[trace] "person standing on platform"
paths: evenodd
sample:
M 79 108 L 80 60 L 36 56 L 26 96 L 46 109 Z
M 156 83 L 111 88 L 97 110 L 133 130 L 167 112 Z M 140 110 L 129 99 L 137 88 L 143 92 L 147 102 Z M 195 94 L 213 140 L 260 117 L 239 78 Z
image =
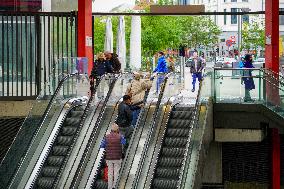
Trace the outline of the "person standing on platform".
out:
M 119 128 L 117 124 L 113 123 L 112 126 L 111 131 L 110 133 L 106 135 L 101 144 L 101 148 L 105 148 L 106 157 L 106 161 L 108 168 L 108 189 L 114 189 L 116 185 L 122 160 L 122 149 L 126 142 L 124 136 L 119 133 Z
M 196 50 L 193 54 L 193 56 L 191 62 L 189 62 L 190 64 L 190 72 L 192 75 L 192 92 L 196 91 L 195 90 L 196 79 L 198 79 L 199 83 L 199 85 L 202 79 L 202 71 L 204 67 L 204 63 L 203 59 L 199 58 L 197 53 Z
M 93 66 L 90 77 L 91 78 L 91 82 L 94 82 L 95 79 L 98 83 L 101 77 L 102 76 L 107 73 L 107 69 L 106 60 L 104 53 L 101 53 L 101 52 L 97 54 L 97 58 L 94 63 Z M 102 98 L 104 95 L 104 84 L 99 84 L 97 90 L 97 94 L 98 98 Z
M 153 72 L 153 73 L 157 73 L 158 74 L 156 86 L 156 94 L 158 94 L 160 87 L 160 86 L 163 82 L 165 78 L 165 74 L 168 73 L 167 64 L 164 54 L 161 50 L 158 54 L 158 61 L 157 66 Z
M 250 95 L 250 91 L 253 89 L 255 89 L 255 86 L 254 81 L 252 77 L 252 70 L 245 70 L 243 71 L 243 75 L 244 77 L 242 79 L 245 85 L 245 95 L 244 100 L 245 102 L 249 102 L 253 101 Z M 247 54 L 244 59 L 244 64 L 243 68 L 254 68 L 253 64 L 252 63 L 252 56 L 249 54 Z

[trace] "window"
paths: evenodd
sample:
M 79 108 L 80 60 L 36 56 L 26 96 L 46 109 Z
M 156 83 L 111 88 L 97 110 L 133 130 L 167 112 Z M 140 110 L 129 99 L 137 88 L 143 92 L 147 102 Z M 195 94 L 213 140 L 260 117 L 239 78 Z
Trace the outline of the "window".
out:
M 223 1 L 226 2 L 226 0 Z
M 279 25 L 284 25 L 284 15 L 279 15 Z M 279 11 L 284 11 L 284 8 L 280 8 Z
M 231 24 L 237 24 L 237 15 L 231 15 Z M 231 12 L 237 12 L 237 8 L 231 8 Z
M 226 25 L 227 21 L 227 15 L 224 15 L 224 25 Z M 224 9 L 224 12 L 226 12 L 226 9 Z
M 242 2 L 248 2 L 248 0 L 242 0 Z
M 243 15 L 242 18 L 242 22 L 249 22 L 249 15 Z
M 231 2 L 237 2 L 237 0 L 231 0 Z

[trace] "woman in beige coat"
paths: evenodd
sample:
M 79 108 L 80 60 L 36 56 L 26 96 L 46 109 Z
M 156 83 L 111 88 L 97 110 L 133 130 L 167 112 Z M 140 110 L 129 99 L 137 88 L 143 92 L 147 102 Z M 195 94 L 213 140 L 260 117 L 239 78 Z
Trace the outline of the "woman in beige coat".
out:
M 133 112 L 133 117 L 131 125 L 134 126 L 135 126 L 137 120 L 142 106 L 143 106 L 143 102 L 146 90 L 151 88 L 152 84 L 148 76 L 146 79 L 141 79 L 141 74 L 137 72 L 134 72 L 133 75 L 133 79 L 129 85 L 128 85 L 126 93 L 127 95 L 131 96 L 132 108 L 131 108 Z

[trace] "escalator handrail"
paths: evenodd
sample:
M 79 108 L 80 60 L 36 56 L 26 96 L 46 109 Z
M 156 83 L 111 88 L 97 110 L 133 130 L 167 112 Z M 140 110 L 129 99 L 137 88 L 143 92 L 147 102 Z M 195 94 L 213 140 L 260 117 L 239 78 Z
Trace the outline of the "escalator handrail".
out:
M 152 123 L 150 127 L 150 131 L 149 129 L 148 133 L 145 145 L 144 144 L 143 151 L 142 156 L 143 158 L 144 154 L 147 151 L 147 147 L 149 146 L 146 145 L 148 140 L 149 140 L 151 135 L 152 135 L 153 129 L 156 122 L 156 120 L 158 113 L 161 101 L 162 101 L 163 95 L 165 88 L 167 82 L 169 77 L 171 74 L 171 73 L 166 75 L 164 81 L 161 86 L 160 91 L 156 105 L 155 110 L 153 114 L 152 122 L 150 123 Z M 139 166 L 138 169 L 140 166 L 140 160 L 139 162 Z M 117 182 L 117 186 L 118 184 L 120 182 Z M 144 151 L 145 147 L 146 149 L 145 151 Z M 119 178 L 118 180 L 120 180 Z M 140 159 L 141 161 L 141 158 Z
M 182 181 L 186 178 L 184 178 L 186 174 L 185 175 L 186 162 L 187 160 L 191 154 L 190 147 L 191 139 L 193 131 L 193 128 L 197 127 L 197 126 L 199 119 L 200 108 L 201 98 L 201 93 L 203 80 L 200 84 L 197 97 L 196 100 L 195 107 L 194 105 L 194 110 L 192 118 L 193 118 L 190 125 L 191 125 L 189 132 L 189 136 L 187 141 L 186 148 L 184 156 L 180 173 L 179 178 L 179 180 L 177 188 L 180 189 L 181 189 Z
M 153 159 L 154 154 L 153 152 L 151 160 L 154 161 L 155 161 L 153 165 L 151 161 L 150 168 L 151 166 L 155 167 L 153 168 L 153 172 L 149 173 L 149 169 L 147 170 L 147 174 L 146 174 L 148 178 L 147 177 L 146 182 L 150 179 L 150 187 L 151 185 L 152 179 L 154 175 L 158 160 L 160 152 L 162 148 L 162 146 L 166 132 L 170 117 L 171 113 L 173 108 L 179 104 L 181 102 L 174 102 L 174 100 L 170 99 L 169 99 L 167 103 L 167 106 L 170 105 L 170 108 L 168 114 L 163 116 L 162 123 L 166 123 L 161 139 L 161 141 L 159 143 L 159 149 L 155 150 L 157 146 L 158 141 L 158 137 L 155 142 L 155 146 L 154 151 L 157 151 L 158 153 L 157 159 Z M 135 187 L 133 188 L 137 188 L 138 180 L 137 178 L 136 180 Z M 144 183 L 144 187 L 145 189 L 145 185 L 146 183 Z M 161 129 L 161 127 L 159 131 L 160 133 Z M 140 172 L 142 171 L 141 169 Z M 138 177 L 139 179 L 139 174 Z M 164 113 L 166 114 L 166 112 Z
M 30 148 L 30 144 L 31 144 L 35 141 L 34 140 L 42 126 L 43 123 L 51 109 L 52 105 L 54 102 L 55 98 L 58 94 L 65 81 L 71 77 L 73 77 L 77 75 L 78 74 L 67 74 L 66 76 L 62 78 L 58 84 L 58 85 L 48 104 L 46 109 L 40 121 L 40 125 L 35 132 L 35 134 L 32 139 L 27 150 L 27 152 Z M 0 165 L 1 166 L 6 157 L 10 150 L 10 149 L 13 145 L 13 144 L 16 140 L 18 135 L 21 131 L 23 126 L 25 123 L 26 119 L 30 117 L 31 111 L 30 111 L 29 115 L 26 117 L 24 121 L 16 135 L 5 156 L 4 157 L 1 162 Z M 25 159 L 24 157 L 23 160 Z M 25 153 L 26 155 L 26 152 Z
M 91 91 L 91 96 L 88 101 L 83 113 L 81 117 L 80 124 L 78 129 L 72 141 L 72 145 L 70 147 L 71 150 L 69 150 L 64 160 L 63 164 L 64 165 L 60 167 L 59 173 L 56 178 L 54 182 L 53 186 L 56 186 L 58 183 L 59 179 L 61 176 L 63 171 L 62 171 L 65 167 L 70 156 L 73 148 L 77 140 L 88 115 L 88 113 L 89 111 L 94 98 L 98 87 L 100 83 L 105 77 L 105 74 L 97 79 L 96 84 L 93 86 L 92 84 L 90 89 Z M 98 106 L 102 103 L 102 99 L 98 104 Z
M 42 127 L 44 122 L 50 111 L 54 102 L 62 87 L 65 81 L 70 78 L 79 75 L 76 73 L 71 73 L 73 74 L 68 74 L 63 77 L 59 82 L 57 87 L 48 104 L 47 107 L 44 112 L 39 123 L 40 126 L 36 129 L 33 135 L 31 140 L 28 145 L 28 147 L 23 153 L 24 156 L 20 160 L 15 170 L 13 175 L 7 183 L 10 185 L 15 176 L 18 172 L 23 163 L 27 156 L 27 154 L 39 133 Z M 25 123 L 30 116 L 32 111 L 32 109 L 31 109 L 28 116 L 25 119 L 19 130 L 14 138 L 14 139 L 3 159 L 0 164 L 0 166 L 3 164 L 6 159 L 9 152 L 13 146 L 13 145 L 17 139 L 17 136 L 21 133 L 22 129 L 25 124 Z
M 113 109 L 110 121 L 108 124 L 108 126 L 110 126 L 112 121 L 112 116 L 113 118 L 116 108 L 116 106 L 117 108 L 119 104 L 121 99 L 119 99 L 116 103 Z M 97 168 L 95 175 L 94 176 L 94 180 L 95 180 L 99 170 Z M 97 167 L 100 167 L 101 162 L 102 164 L 103 159 L 100 159 L 99 166 Z M 107 129 L 105 133 L 104 132 L 104 136 L 105 136 L 108 129 Z M 90 174 L 89 178 L 91 176 Z
M 121 178 L 121 173 L 123 173 L 126 168 L 126 167 L 130 153 L 131 147 L 133 144 L 135 140 L 138 140 L 135 137 L 138 131 L 138 129 L 142 129 L 141 126 L 139 126 L 145 114 L 146 115 L 148 116 L 148 112 L 149 112 L 151 106 L 154 105 L 154 99 L 151 99 L 150 103 L 149 101 L 149 106 L 147 110 L 147 112 L 144 106 L 140 113 L 134 129 L 130 140 L 126 154 L 121 167 L 120 170 L 120 174 L 119 174 L 117 183 L 118 185 Z M 146 105 L 146 100 L 145 103 Z
M 275 72 L 269 69 L 262 69 L 259 71 L 261 71 L 266 75 L 262 77 L 265 78 L 265 76 L 271 78 L 272 79 L 279 84 L 279 85 L 284 86 L 284 80 L 283 76 L 279 75 L 278 76 L 282 78 L 280 79 L 275 77 L 274 74 Z M 269 73 L 269 72 L 273 72 L 271 73 L 273 74 Z M 268 73 L 267 70 L 269 71 Z
M 71 185 L 72 188 L 77 188 L 80 180 L 80 174 L 83 169 L 84 165 L 87 161 L 87 155 L 89 154 L 91 145 L 95 139 L 96 133 L 97 133 L 97 129 L 99 128 L 102 117 L 106 108 L 106 105 L 109 98 L 111 94 L 117 80 L 121 75 L 120 74 L 118 75 L 114 75 L 114 79 L 112 81 L 110 85 L 109 90 L 106 96 L 101 110 L 99 114 L 98 119 L 89 139 L 86 148 L 85 148 L 81 159 L 78 167 L 72 180 Z
M 82 105 L 82 101 L 74 101 L 78 103 L 72 103 L 70 107 L 68 107 L 61 120 L 59 120 L 60 122 L 56 130 L 56 132 L 53 136 L 49 144 L 48 142 L 47 142 L 43 149 L 43 150 L 40 155 L 40 157 L 43 153 L 43 158 L 38 158 L 38 159 L 27 183 L 26 184 L 25 188 L 32 188 L 34 185 L 43 167 L 47 157 L 50 152 L 53 145 L 63 124 L 66 119 L 69 112 L 74 108 L 78 106 Z M 65 105 L 68 104 L 69 101 L 64 104 L 64 106 L 62 107 L 62 111 L 66 106 Z M 48 144 L 47 150 L 45 152 L 44 149 L 45 149 Z M 50 135 L 49 139 L 51 137 Z M 73 100 L 72 98 L 71 100 Z M 39 165 L 38 163 L 39 161 Z

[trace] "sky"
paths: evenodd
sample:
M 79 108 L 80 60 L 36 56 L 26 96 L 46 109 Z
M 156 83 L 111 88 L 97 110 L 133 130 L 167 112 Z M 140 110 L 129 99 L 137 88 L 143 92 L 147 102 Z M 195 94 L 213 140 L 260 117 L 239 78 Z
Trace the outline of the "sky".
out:
M 133 5 L 135 4 L 135 0 L 95 0 L 93 4 L 93 9 L 92 7 L 93 12 L 108 12 L 112 9 L 122 4 L 128 4 Z

